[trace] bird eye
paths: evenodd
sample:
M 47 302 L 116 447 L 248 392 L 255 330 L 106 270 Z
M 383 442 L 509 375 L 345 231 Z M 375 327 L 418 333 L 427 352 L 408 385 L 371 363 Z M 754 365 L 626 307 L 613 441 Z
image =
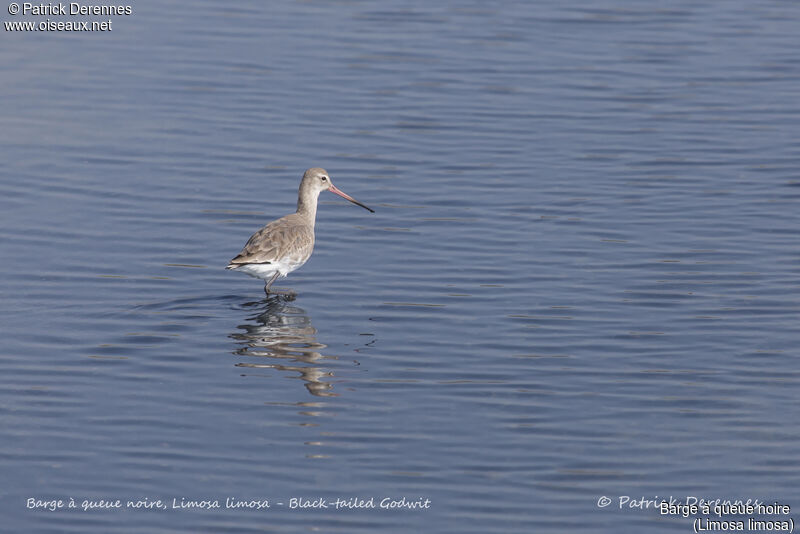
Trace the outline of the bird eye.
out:
M 322 176 L 321 179 L 324 183 L 325 180 L 326 182 L 328 178 L 326 176 Z

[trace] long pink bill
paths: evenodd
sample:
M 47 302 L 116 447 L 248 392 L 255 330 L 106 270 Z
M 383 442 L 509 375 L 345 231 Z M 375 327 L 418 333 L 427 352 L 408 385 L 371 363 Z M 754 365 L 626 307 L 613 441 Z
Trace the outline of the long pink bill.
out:
M 337 188 L 332 184 L 330 184 L 329 191 L 340 196 L 357 205 L 373 213 L 374 213 L 374 210 L 359 202 Z

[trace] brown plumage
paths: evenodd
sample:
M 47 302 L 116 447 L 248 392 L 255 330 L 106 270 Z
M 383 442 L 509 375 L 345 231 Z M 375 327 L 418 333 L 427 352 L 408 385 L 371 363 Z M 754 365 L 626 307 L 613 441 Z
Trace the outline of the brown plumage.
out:
M 299 258 L 309 256 L 313 250 L 315 236 L 313 227 L 306 224 L 301 215 L 294 213 L 271 222 L 252 235 L 240 253 L 230 261 L 228 268 L 235 268 L 235 265 L 257 263 L 273 263 L 291 256 Z
M 280 276 L 286 276 L 306 262 L 312 254 L 314 245 L 314 230 L 318 197 L 320 192 L 328 190 L 374 213 L 374 211 L 337 189 L 332 183 L 326 170 L 319 168 L 311 168 L 305 172 L 299 188 L 297 211 L 269 223 L 251 236 L 241 252 L 229 262 L 227 269 L 235 269 L 266 281 L 265 292 L 269 295 L 269 287 Z

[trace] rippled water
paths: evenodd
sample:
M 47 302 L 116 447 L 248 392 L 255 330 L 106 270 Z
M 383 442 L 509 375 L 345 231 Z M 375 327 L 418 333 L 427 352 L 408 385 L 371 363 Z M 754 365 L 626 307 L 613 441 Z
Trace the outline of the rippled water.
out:
M 640 502 L 665 498 L 756 499 L 800 508 L 798 422 L 800 283 L 800 61 L 796 52 L 800 5 L 785 2 L 671 3 L 662 7 L 634 2 L 539 3 L 321 2 L 202 2 L 137 2 L 130 17 L 116 17 L 111 33 L 2 32 L 2 168 L 0 172 L 0 340 L 0 462 L 3 527 L 15 532 L 130 532 L 133 525 L 151 532 L 689 532 L 692 518 L 664 515 Z M 376 210 L 374 215 L 324 193 L 317 221 L 317 248 L 309 264 L 277 283 L 298 295 L 265 299 L 260 281 L 223 269 L 257 227 L 292 210 L 302 171 L 317 164 L 329 170 L 337 186 Z M 169 510 L 80 510 L 84 499 L 164 499 Z M 375 509 L 288 509 L 291 499 L 375 499 Z M 71 499 L 79 509 L 29 510 L 26 499 Z M 221 500 L 220 510 L 171 509 L 173 500 Z M 270 510 L 224 509 L 226 499 L 271 500 Z M 428 509 L 380 509 L 385 498 L 431 501 Z

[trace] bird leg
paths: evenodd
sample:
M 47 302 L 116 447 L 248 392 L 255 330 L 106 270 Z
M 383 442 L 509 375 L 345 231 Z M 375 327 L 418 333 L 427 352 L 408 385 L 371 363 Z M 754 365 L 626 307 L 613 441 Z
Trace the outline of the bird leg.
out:
M 270 287 L 278 277 L 280 273 L 276 272 L 269 280 L 266 284 L 264 290 L 266 295 L 269 295 L 270 293 L 269 289 Z

